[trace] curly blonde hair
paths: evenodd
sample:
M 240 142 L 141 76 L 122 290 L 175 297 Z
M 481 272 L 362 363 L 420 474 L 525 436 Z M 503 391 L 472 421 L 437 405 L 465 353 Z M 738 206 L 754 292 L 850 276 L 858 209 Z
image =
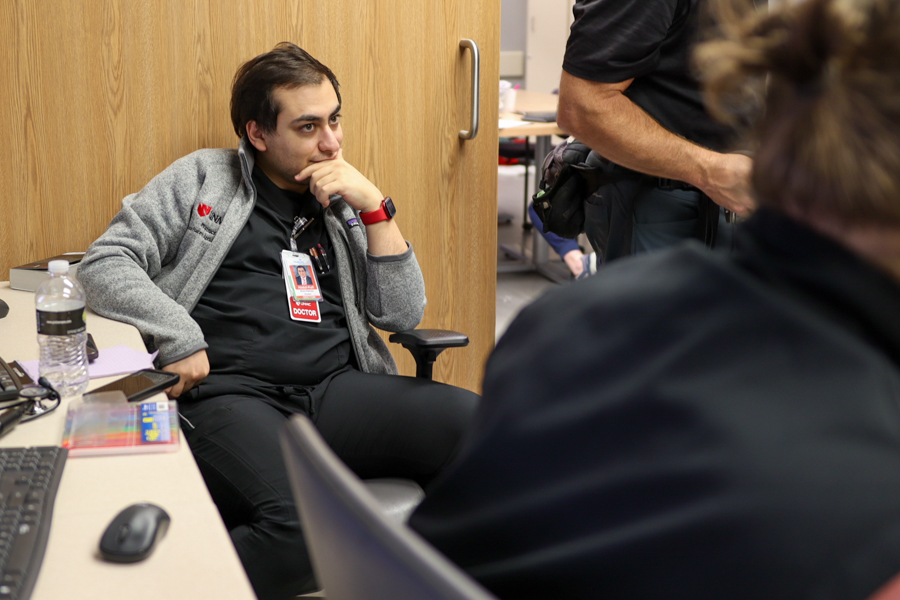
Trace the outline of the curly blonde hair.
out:
M 759 205 L 831 218 L 850 225 L 900 227 L 900 2 L 893 0 L 808 0 L 783 5 L 769 12 L 758 10 L 747 0 L 715 0 L 712 5 L 717 36 L 697 47 L 696 58 L 710 111 L 732 124 L 746 119 L 748 111 L 759 111 L 751 132 L 756 146 L 753 179 Z

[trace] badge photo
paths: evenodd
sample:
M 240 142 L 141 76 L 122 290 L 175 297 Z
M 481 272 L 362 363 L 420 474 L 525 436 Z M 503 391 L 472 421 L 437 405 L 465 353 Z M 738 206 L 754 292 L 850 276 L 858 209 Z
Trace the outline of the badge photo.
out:
M 317 282 L 315 278 L 315 275 L 311 269 L 302 265 L 293 265 L 291 268 L 298 289 L 312 289 L 309 287 L 304 286 L 316 286 Z
M 322 293 L 309 255 L 302 253 L 283 250 L 281 254 L 283 266 L 283 274 L 288 297 L 300 302 L 312 301 L 317 302 L 322 300 Z

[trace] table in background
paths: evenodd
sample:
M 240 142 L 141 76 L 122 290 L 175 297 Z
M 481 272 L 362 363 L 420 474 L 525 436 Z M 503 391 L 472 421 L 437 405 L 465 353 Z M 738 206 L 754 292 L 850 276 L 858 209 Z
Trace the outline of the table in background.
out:
M 255 599 L 254 593 L 186 442 L 182 439 L 179 451 L 170 453 L 70 458 L 66 462 L 53 511 L 49 540 L 41 570 L 31 598 L 37 600 L 113 599 L 158 600 L 163 597 L 195 600 L 201 598 Z M 168 532 L 148 559 L 134 564 L 110 564 L 99 557 L 98 546 L 101 534 L 118 511 L 131 504 L 143 501 L 160 505 L 173 517 Z M 8 362 L 33 360 L 38 357 L 33 293 L 10 290 L 8 282 L 0 282 L 0 298 L 10 304 L 9 316 L 0 320 L 0 356 Z M 67 399 L 57 410 L 32 422 L 22 424 L 0 440 L 0 447 L 61 444 Z M 87 327 L 100 349 L 122 344 L 145 352 L 141 337 L 135 327 L 106 319 L 88 311 Z M 116 378 L 90 380 L 91 390 Z M 161 393 L 151 400 L 163 400 Z
M 513 257 L 513 261 L 498 263 L 498 272 L 510 272 L 535 271 L 547 278 L 558 283 L 570 278 L 568 269 L 557 270 L 549 266 L 549 246 L 538 230 L 532 233 L 532 256 L 530 262 L 524 254 L 524 243 L 521 253 L 504 244 L 499 245 L 505 253 Z M 499 130 L 500 137 L 535 137 L 534 189 L 538 191 L 541 178 L 541 167 L 544 158 L 552 149 L 552 135 L 566 136 L 556 122 L 523 122 L 522 126 L 507 127 Z M 540 93 L 519 89 L 516 94 L 515 113 L 500 113 L 500 120 L 520 120 L 524 112 L 556 112 L 558 105 L 558 96 L 554 94 Z

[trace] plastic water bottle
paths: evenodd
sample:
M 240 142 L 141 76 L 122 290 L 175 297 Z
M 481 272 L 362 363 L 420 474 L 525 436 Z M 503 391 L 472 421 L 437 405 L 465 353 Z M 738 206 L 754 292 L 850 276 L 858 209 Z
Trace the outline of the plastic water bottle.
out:
M 39 376 L 46 377 L 61 396 L 72 396 L 82 393 L 87 387 L 89 378 L 86 352 L 85 293 L 77 280 L 68 277 L 69 263 L 63 259 L 49 262 L 49 277 L 37 289 L 35 299 L 37 314 L 38 342 L 40 347 L 39 364 Z

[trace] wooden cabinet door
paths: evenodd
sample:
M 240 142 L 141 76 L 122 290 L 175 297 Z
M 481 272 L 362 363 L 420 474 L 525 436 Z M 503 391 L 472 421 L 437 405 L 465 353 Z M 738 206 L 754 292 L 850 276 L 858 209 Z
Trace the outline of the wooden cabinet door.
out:
M 285 40 L 296 42 L 334 70 L 342 85 L 346 158 L 396 201 L 399 225 L 414 247 L 425 275 L 429 302 L 423 327 L 453 328 L 471 336 L 471 346 L 442 354 L 435 371 L 436 379 L 478 390 L 486 357 L 493 345 L 495 307 L 497 106 L 500 0 L 67 0 L 5 0 L 0 3 L 0 74 L 8 87 L 0 97 L 0 136 L 7 141 L 9 159 L 0 177 L 0 278 L 6 280 L 9 267 L 62 252 L 85 249 L 105 228 L 126 195 L 137 190 L 174 160 L 201 147 L 233 147 L 238 143 L 229 121 L 230 82 L 239 64 Z M 471 57 L 458 44 L 464 37 L 476 41 L 481 53 L 480 133 L 474 140 L 462 141 L 457 133 L 470 127 Z M 398 346 L 395 353 L 403 373 L 412 374 L 415 366 Z
M 346 156 L 397 202 L 399 226 L 416 251 L 425 276 L 428 305 L 423 327 L 450 328 L 469 334 L 470 348 L 450 350 L 439 358 L 435 373 L 437 379 L 478 390 L 485 360 L 493 344 L 496 298 L 496 252 L 497 126 L 500 6 L 498 0 L 363 0 L 352 2 L 306 2 L 301 22 L 333 23 L 347 35 L 336 36 L 331 27 L 303 27 L 303 41 L 314 54 L 331 58 L 343 89 Z M 458 132 L 471 128 L 471 52 L 460 47 L 461 39 L 471 39 L 480 47 L 480 131 L 473 140 L 461 140 Z M 413 373 L 412 361 L 395 351 L 404 373 Z

